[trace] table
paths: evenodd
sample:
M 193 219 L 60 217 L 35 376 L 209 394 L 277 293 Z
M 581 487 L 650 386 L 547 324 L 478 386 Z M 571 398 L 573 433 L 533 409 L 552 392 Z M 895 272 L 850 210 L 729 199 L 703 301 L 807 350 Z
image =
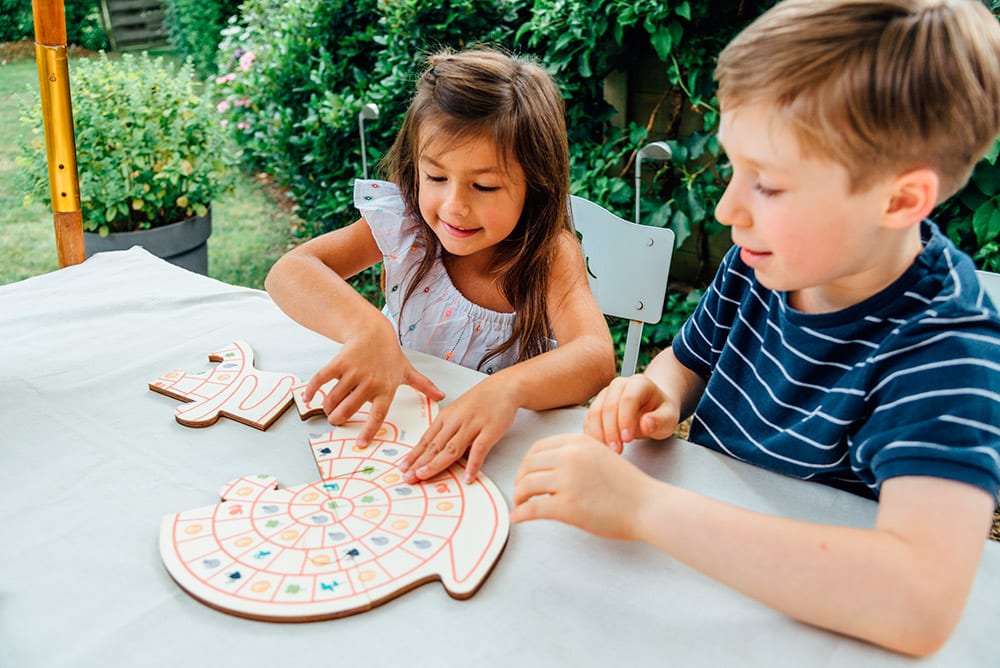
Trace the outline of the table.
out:
M 209 368 L 207 353 L 240 338 L 256 350 L 258 369 L 292 372 L 304 379 L 333 355 L 337 345 L 291 322 L 262 291 L 232 286 L 181 270 L 137 249 L 96 255 L 83 264 L 0 288 L 0 459 L 3 530 L 0 552 L 0 666 L 7 668 L 62 666 L 246 666 L 255 665 L 442 666 L 772 666 L 793 661 L 795 666 L 909 666 L 913 661 L 868 645 L 796 622 L 712 581 L 646 545 L 607 541 L 555 522 L 537 522 L 513 526 L 506 550 L 480 591 L 468 601 L 452 600 L 438 583 L 427 584 L 368 612 L 341 619 L 297 625 L 250 621 L 211 610 L 186 594 L 168 576 L 158 555 L 158 526 L 163 515 L 214 503 L 222 483 L 246 474 L 271 473 L 286 487 L 317 479 L 306 436 L 325 423 L 303 423 L 292 408 L 265 433 L 224 418 L 208 429 L 187 429 L 173 420 L 174 400 L 147 390 L 147 383 L 166 370 Z M 657 477 L 753 509 L 791 517 L 854 526 L 872 526 L 877 505 L 849 494 L 755 469 L 694 445 L 674 440 L 633 444 L 624 455 Z M 963 619 L 947 646 L 920 666 L 1000 666 L 1000 543 L 989 542 Z M 581 429 L 582 408 L 535 413 L 521 410 L 512 428 L 487 459 L 484 470 L 510 502 L 514 474 L 527 447 L 544 435 Z M 482 378 L 478 373 L 413 352 L 413 363 L 453 398 Z

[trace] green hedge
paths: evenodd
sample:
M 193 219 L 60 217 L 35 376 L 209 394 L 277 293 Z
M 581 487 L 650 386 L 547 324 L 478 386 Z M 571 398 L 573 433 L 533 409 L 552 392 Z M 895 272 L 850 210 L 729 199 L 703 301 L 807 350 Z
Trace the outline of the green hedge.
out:
M 214 76 L 217 68 L 217 53 L 221 37 L 221 31 L 227 26 L 229 18 L 238 15 L 241 0 L 165 0 L 166 15 L 165 20 L 169 42 L 179 55 L 189 58 L 198 73 L 204 77 Z
M 64 0 L 64 6 L 68 44 L 93 50 L 106 49 L 109 43 L 100 22 L 100 0 Z M 34 29 L 31 0 L 0 0 L 0 42 L 8 42 L 34 39 Z
M 729 233 L 714 220 L 713 209 L 729 177 L 715 135 L 718 117 L 712 75 L 716 55 L 732 36 L 771 5 L 775 0 L 746 0 L 737 4 L 723 0 L 434 0 L 355 0 L 246 0 L 241 16 L 232 20 L 220 45 L 218 89 L 223 115 L 237 137 L 249 166 L 270 172 L 293 196 L 312 236 L 354 220 L 351 182 L 362 173 L 357 115 L 365 102 L 377 103 L 382 115 L 367 124 L 368 163 L 374 164 L 391 143 L 407 105 L 424 55 L 443 46 L 460 47 L 474 43 L 488 43 L 535 56 L 556 78 L 566 96 L 573 192 L 598 201 L 628 219 L 633 217 L 634 186 L 632 166 L 636 149 L 649 141 L 664 139 L 673 147 L 674 159 L 642 185 L 642 222 L 673 228 L 680 244 L 697 231 L 702 270 L 693 288 L 698 291 L 715 271 L 708 252 L 708 239 Z M 946 232 L 985 266 L 1000 270 L 1000 178 L 995 152 L 977 168 L 971 184 L 934 213 Z M 667 136 L 650 135 L 651 119 L 638 119 L 618 128 L 611 122 L 617 112 L 604 99 L 605 79 L 610 73 L 634 68 L 640 45 L 651 47 L 677 102 L 667 109 Z M 671 296 L 662 326 L 647 328 L 647 343 L 655 347 L 666 345 L 694 300 L 685 294 Z

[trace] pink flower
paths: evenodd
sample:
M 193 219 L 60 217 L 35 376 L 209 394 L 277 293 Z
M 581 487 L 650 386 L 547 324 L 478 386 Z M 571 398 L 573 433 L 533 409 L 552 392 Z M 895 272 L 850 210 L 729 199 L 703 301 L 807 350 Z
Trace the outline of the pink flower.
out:
M 251 51 L 247 51 L 239 57 L 239 68 L 244 71 L 249 70 L 256 58 L 255 54 Z
M 232 72 L 225 75 L 216 78 L 215 83 L 221 85 L 233 81 L 236 77 L 236 73 Z
M 225 113 L 230 109 L 231 105 L 228 100 L 222 100 L 217 104 L 216 108 L 217 112 L 221 113 Z
M 250 124 L 242 121 L 237 123 L 237 128 L 243 130 L 249 129 L 250 128 Z

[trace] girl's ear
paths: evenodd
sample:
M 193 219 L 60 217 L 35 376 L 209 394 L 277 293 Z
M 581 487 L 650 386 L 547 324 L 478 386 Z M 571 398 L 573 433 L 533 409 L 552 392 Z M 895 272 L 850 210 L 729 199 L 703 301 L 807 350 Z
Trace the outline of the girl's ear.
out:
M 893 183 L 887 206 L 884 215 L 884 222 L 890 228 L 901 229 L 918 223 L 929 215 L 936 205 L 939 191 L 939 177 L 932 168 L 918 168 L 899 175 Z

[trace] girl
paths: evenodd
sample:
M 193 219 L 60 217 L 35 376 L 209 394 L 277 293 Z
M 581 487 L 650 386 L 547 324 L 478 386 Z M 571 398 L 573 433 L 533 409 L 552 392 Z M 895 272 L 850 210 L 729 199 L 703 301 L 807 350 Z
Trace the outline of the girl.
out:
M 323 402 L 330 424 L 343 424 L 368 400 L 372 409 L 357 442 L 366 445 L 380 427 L 400 383 L 405 383 L 439 401 L 444 396 L 431 380 L 417 372 L 403 354 L 402 347 L 423 351 L 489 374 L 483 380 L 445 407 L 400 467 L 410 483 L 435 476 L 470 449 L 465 478 L 474 479 L 488 451 L 512 423 L 518 408 L 537 410 L 582 403 L 614 377 L 614 354 L 609 331 L 588 286 L 582 254 L 568 219 L 568 156 L 562 99 L 552 79 L 534 64 L 486 48 L 443 53 L 431 57 L 397 138 L 383 162 L 391 182 L 358 181 L 354 199 L 363 217 L 357 222 L 311 240 L 284 255 L 270 271 L 265 286 L 280 308 L 300 323 L 343 344 L 338 354 L 309 381 L 307 398 L 331 378 L 339 380 Z M 386 304 L 383 315 L 343 280 L 382 261 Z

